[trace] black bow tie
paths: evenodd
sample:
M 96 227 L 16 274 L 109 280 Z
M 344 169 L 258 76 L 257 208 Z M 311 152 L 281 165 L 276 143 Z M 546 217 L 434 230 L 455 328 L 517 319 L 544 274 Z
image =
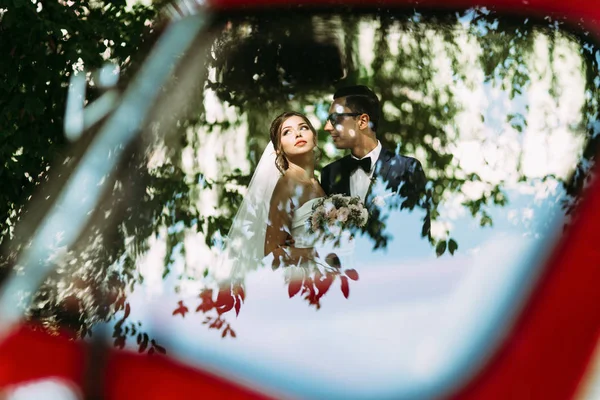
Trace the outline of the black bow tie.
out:
M 371 161 L 370 157 L 364 158 L 359 160 L 352 157 L 350 157 L 349 163 L 350 169 L 350 173 L 354 172 L 356 169 L 361 168 L 368 174 L 371 170 Z

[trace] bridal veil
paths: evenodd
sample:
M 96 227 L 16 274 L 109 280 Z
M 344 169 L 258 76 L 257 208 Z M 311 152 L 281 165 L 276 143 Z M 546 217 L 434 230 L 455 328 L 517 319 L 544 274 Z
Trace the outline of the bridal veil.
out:
M 233 220 L 217 262 L 217 276 L 222 279 L 234 279 L 239 275 L 244 275 L 245 271 L 257 268 L 264 258 L 264 246 L 269 213 L 270 202 L 273 191 L 281 175 L 275 164 L 276 154 L 273 144 L 270 140 L 261 157 L 244 196 L 241 204 Z

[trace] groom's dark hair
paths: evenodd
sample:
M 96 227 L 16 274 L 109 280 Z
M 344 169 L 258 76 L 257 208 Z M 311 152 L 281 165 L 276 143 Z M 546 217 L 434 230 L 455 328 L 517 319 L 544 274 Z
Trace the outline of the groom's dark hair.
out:
M 371 89 L 363 85 L 356 85 L 354 86 L 349 86 L 338 89 L 333 95 L 333 99 L 345 98 L 345 106 L 356 112 L 369 115 L 369 117 L 371 124 L 371 129 L 376 132 L 379 124 L 380 108 L 379 99 Z

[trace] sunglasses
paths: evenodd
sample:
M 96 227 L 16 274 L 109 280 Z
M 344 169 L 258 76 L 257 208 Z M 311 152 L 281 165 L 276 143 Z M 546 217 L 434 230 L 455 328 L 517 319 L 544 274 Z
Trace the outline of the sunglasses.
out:
M 350 116 L 354 116 L 353 117 L 362 115 L 362 113 L 353 112 L 351 113 L 337 113 L 335 112 L 328 115 L 327 120 L 333 125 L 338 121 L 340 117 Z

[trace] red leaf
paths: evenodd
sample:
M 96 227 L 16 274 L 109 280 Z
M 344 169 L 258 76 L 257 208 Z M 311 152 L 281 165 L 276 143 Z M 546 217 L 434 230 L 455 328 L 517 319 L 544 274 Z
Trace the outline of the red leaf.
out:
M 291 298 L 297 294 L 300 290 L 302 286 L 302 281 L 297 279 L 293 279 L 288 285 L 288 290 L 289 298 Z
M 115 309 L 116 311 L 120 311 L 123 308 L 125 300 L 125 297 L 120 297 L 117 301 L 115 305 Z
M 227 326 L 223 331 L 221 335 L 223 339 L 225 337 L 227 333 L 229 328 Z
M 212 304 L 207 304 L 203 302 L 196 308 L 196 312 L 200 312 L 201 310 L 204 314 L 205 313 L 210 310 L 214 307 Z
M 180 315 L 185 318 L 185 314 L 190 310 L 183 304 L 183 301 L 178 301 L 179 307 L 173 311 L 172 315 L 182 314 Z
M 229 328 L 229 333 L 231 337 L 236 338 L 236 335 L 234 331 L 232 330 L 234 329 Z
M 334 276 L 331 272 L 326 272 L 326 274 L 324 278 L 320 273 L 316 274 L 315 275 L 315 285 L 319 292 L 318 298 L 322 297 L 329 289 L 333 282 Z
M 322 291 L 323 276 L 321 272 L 318 270 L 317 270 L 314 275 L 314 281 L 315 285 L 319 291 Z
M 236 316 L 239 316 L 239 312 L 241 307 L 241 301 L 239 299 L 235 302 L 235 306 Z
M 226 288 L 219 291 L 216 302 L 216 307 L 218 314 L 222 314 L 227 312 L 233 309 L 235 301 L 230 288 Z
M 245 299 L 245 292 L 243 286 L 240 284 L 236 284 L 233 288 L 232 290 L 234 295 L 236 298 L 237 299 L 241 299 L 242 303 Z
M 359 276 L 356 270 L 352 269 L 349 269 L 344 271 L 344 273 L 351 279 L 355 281 L 359 280 Z
M 121 336 L 116 338 L 114 343 L 115 347 L 117 347 L 121 349 L 123 349 L 125 344 L 125 337 L 123 336 Z
M 128 302 L 125 307 L 125 313 L 123 319 L 125 319 L 129 316 L 130 312 L 130 305 Z
M 201 310 L 204 314 L 205 313 L 215 307 L 215 304 L 212 299 L 212 289 L 203 289 L 199 296 L 202 301 L 200 305 L 196 308 L 196 312 L 200 312 Z
M 199 297 L 204 301 L 208 301 L 212 302 L 212 295 L 213 297 L 212 289 L 204 289 L 200 292 Z
M 148 338 L 146 334 L 144 334 L 144 337 L 141 343 L 140 345 L 139 343 L 139 353 L 141 353 L 145 351 L 147 347 L 148 343 Z
M 219 318 L 217 318 L 214 322 L 209 325 L 209 328 L 220 329 L 223 325 L 224 321 Z
M 317 294 L 317 290 L 315 286 L 314 282 L 311 277 L 307 277 L 302 285 L 304 286 L 303 293 L 306 293 L 304 298 L 308 301 L 310 305 L 315 305 L 318 310 L 320 308 L 319 297 Z
M 341 276 L 341 290 L 345 298 L 348 298 L 349 296 L 349 287 L 348 278 L 345 276 Z

